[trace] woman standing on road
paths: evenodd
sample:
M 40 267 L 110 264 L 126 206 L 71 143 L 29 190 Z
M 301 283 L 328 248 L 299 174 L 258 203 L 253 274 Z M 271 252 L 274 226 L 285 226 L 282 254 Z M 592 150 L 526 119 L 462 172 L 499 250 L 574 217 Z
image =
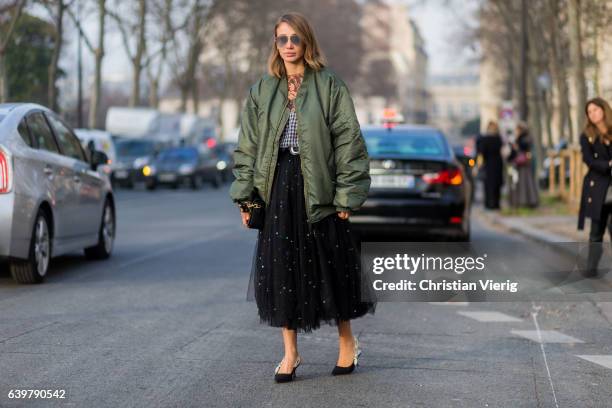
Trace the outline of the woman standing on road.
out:
M 500 209 L 501 188 L 503 184 L 503 162 L 501 153 L 503 142 L 499 132 L 499 128 L 496 122 L 490 121 L 487 126 L 485 135 L 479 136 L 476 142 L 477 153 L 482 155 L 483 161 L 484 182 L 485 208 L 490 209 Z
M 612 222 L 609 218 L 612 214 L 612 192 L 608 193 L 612 179 L 612 110 L 608 102 L 600 98 L 595 98 L 588 101 L 585 107 L 586 123 L 584 130 L 580 137 L 580 142 L 583 160 L 589 169 L 583 181 L 578 224 L 578 230 L 583 230 L 585 217 L 591 218 L 591 226 L 589 238 L 589 243 L 601 243 L 607 227 L 612 240 Z M 602 254 L 601 245 L 590 244 L 587 265 L 585 274 L 589 276 L 595 276 L 597 267 Z
M 251 87 L 241 119 L 241 131 L 237 148 L 234 153 L 236 179 L 229 190 L 233 201 L 240 205 L 243 224 L 247 225 L 249 216 L 244 205 L 258 195 L 265 201 L 265 225 L 259 232 L 254 255 L 247 299 L 255 298 L 261 322 L 283 329 L 284 357 L 275 370 L 275 381 L 280 382 L 292 381 L 301 359 L 297 347 L 297 331 L 309 332 L 319 327 L 322 322 L 338 326 L 339 354 L 332 375 L 347 374 L 353 371 L 360 353 L 357 340 L 352 334 L 350 320 L 374 312 L 376 303 L 363 292 L 359 249 L 351 234 L 349 218 L 351 212 L 360 208 L 367 196 L 370 184 L 369 158 L 348 88 L 336 74 L 325 67 L 325 60 L 310 25 L 304 16 L 298 13 L 290 13 L 280 17 L 274 27 L 272 48 L 268 64 L 268 72 Z

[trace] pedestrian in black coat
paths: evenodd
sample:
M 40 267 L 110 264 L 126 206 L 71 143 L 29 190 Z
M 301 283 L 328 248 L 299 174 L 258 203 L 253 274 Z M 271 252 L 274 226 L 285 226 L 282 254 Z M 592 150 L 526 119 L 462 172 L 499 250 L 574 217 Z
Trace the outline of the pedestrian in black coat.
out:
M 482 155 L 483 159 L 483 164 L 479 171 L 484 171 L 484 181 L 485 207 L 489 209 L 500 209 L 500 204 L 501 188 L 503 184 L 503 161 L 501 153 L 503 142 L 499 132 L 499 128 L 496 122 L 490 120 L 485 134 L 478 137 L 476 143 L 477 153 Z
M 612 109 L 606 101 L 600 98 L 595 98 L 588 101 L 585 108 L 586 118 L 585 128 L 580 137 L 580 142 L 583 160 L 589 169 L 583 181 L 578 223 L 578 229 L 583 230 L 585 217 L 591 218 L 591 226 L 589 238 L 589 254 L 587 262 L 586 275 L 594 276 L 602 254 L 602 247 L 592 243 L 601 243 L 607 228 L 612 239 L 612 223 L 610 219 L 612 214 L 612 197 L 606 197 L 612 178 Z

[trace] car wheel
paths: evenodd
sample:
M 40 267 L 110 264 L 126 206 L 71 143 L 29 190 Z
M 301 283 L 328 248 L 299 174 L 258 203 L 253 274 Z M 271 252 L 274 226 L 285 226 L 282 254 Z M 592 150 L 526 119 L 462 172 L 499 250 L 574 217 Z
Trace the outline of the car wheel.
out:
M 11 275 L 18 283 L 29 284 L 42 282 L 47 273 L 51 257 L 51 236 L 49 231 L 47 214 L 42 210 L 39 210 L 34 224 L 30 245 L 28 259 L 24 261 L 11 261 L 10 266 Z
M 154 181 L 148 181 L 146 184 L 147 191 L 148 190 L 155 190 L 157 186 L 157 183 Z
M 214 178 L 211 183 L 214 188 L 217 189 L 221 186 L 222 183 L 220 173 L 218 172 L 216 172 Z
M 470 242 L 471 236 L 471 229 L 470 225 L 469 218 L 467 218 L 467 222 L 465 227 L 463 229 L 457 240 L 461 242 Z
M 84 249 L 85 255 L 88 259 L 106 259 L 110 257 L 112 252 L 114 242 L 116 227 L 116 223 L 115 214 L 112 206 L 110 200 L 107 199 L 105 203 L 98 237 L 98 242 L 95 246 L 89 247 Z
M 126 188 L 131 189 L 135 188 L 134 187 L 134 181 L 133 176 L 130 175 L 126 181 L 125 184 Z
M 202 186 L 202 180 L 201 176 L 195 175 L 190 178 L 190 187 L 195 190 L 197 190 L 201 188 Z

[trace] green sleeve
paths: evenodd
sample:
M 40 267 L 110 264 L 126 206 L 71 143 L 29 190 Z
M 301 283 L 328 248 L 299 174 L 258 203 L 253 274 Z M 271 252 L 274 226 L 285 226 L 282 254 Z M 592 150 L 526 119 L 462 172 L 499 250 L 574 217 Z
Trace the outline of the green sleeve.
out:
M 257 109 L 258 109 L 254 93 L 256 86 L 255 84 L 250 90 L 244 107 L 241 114 L 239 138 L 237 147 L 234 151 L 233 156 L 235 165 L 233 171 L 235 178 L 230 188 L 230 196 L 234 202 L 238 202 L 251 199 L 253 190 L 253 183 L 254 167 L 257 151 L 258 140 Z
M 332 92 L 332 100 L 330 106 L 330 129 L 332 133 L 336 171 L 336 189 L 333 203 L 337 211 L 358 210 L 366 199 L 369 191 L 371 181 L 369 172 L 370 161 L 365 142 L 355 111 L 353 101 L 347 87 L 342 81 L 338 81 Z

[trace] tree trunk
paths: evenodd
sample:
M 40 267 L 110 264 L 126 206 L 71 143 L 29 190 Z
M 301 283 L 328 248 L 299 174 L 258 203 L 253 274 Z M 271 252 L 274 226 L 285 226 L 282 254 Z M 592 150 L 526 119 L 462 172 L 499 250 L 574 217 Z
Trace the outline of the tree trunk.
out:
M 151 78 L 149 84 L 150 89 L 149 96 L 149 107 L 157 109 L 159 106 L 159 81 L 155 78 Z
M 58 66 L 63 40 L 63 20 L 65 5 L 63 0 L 58 0 L 57 5 L 57 11 L 54 37 L 55 41 L 55 46 L 53 51 L 52 60 L 48 70 L 48 104 L 49 108 L 57 112 L 58 111 L 57 96 L 57 89 L 56 85 Z
M 586 102 L 586 88 L 584 70 L 584 65 L 582 49 L 582 36 L 580 18 L 581 20 L 581 0 L 568 0 L 568 6 L 569 28 L 570 56 L 570 61 L 572 69 L 572 84 L 574 88 L 575 97 L 574 112 L 574 122 L 576 125 L 576 129 L 579 133 L 584 124 L 584 119 L 583 108 Z M 572 135 L 573 140 L 577 140 L 577 135 Z
M 559 47 L 559 40 L 560 30 L 557 22 L 558 16 L 558 0 L 549 0 L 548 21 L 551 45 L 551 57 L 549 63 L 553 81 L 557 94 L 557 106 L 554 102 L 554 98 L 551 98 L 553 110 L 556 108 L 558 111 L 557 130 L 558 138 L 561 139 L 573 133 L 571 121 L 569 115 L 570 109 L 568 87 L 566 77 L 565 62 L 562 56 Z
M 189 93 L 189 87 L 184 84 L 180 84 L 181 101 L 180 108 L 180 112 L 184 112 L 183 113 L 187 112 L 187 104 Z
M 93 88 L 90 99 L 89 116 L 89 128 L 98 128 L 99 126 L 97 118 L 101 99 L 102 85 L 102 63 L 104 55 L 104 37 L 106 14 L 105 4 L 106 0 L 99 0 L 98 3 L 99 16 L 98 33 L 99 33 L 98 40 L 98 46 L 95 52 L 95 72 Z
M 133 67 L 133 77 L 132 92 L 129 101 L 129 106 L 132 107 L 139 105 L 140 101 L 140 81 L 142 70 L 142 62 L 146 49 L 146 26 L 147 0 L 139 0 L 139 12 L 138 35 L 137 49 L 132 61 Z
M 4 103 L 8 102 L 9 95 L 8 90 L 8 76 L 6 70 L 5 54 L 4 50 L 0 50 L 0 103 Z
M 543 146 L 542 117 L 541 113 L 542 111 L 540 93 L 537 78 L 537 63 L 539 56 L 535 46 L 535 36 L 532 27 L 527 27 L 527 33 L 530 45 L 528 48 L 529 66 L 527 70 L 529 95 L 528 102 L 529 106 L 526 110 L 534 113 L 528 116 L 528 121 L 532 130 L 531 134 L 534 144 L 536 168 L 536 181 L 538 176 L 538 172 L 541 167 L 543 159 Z

